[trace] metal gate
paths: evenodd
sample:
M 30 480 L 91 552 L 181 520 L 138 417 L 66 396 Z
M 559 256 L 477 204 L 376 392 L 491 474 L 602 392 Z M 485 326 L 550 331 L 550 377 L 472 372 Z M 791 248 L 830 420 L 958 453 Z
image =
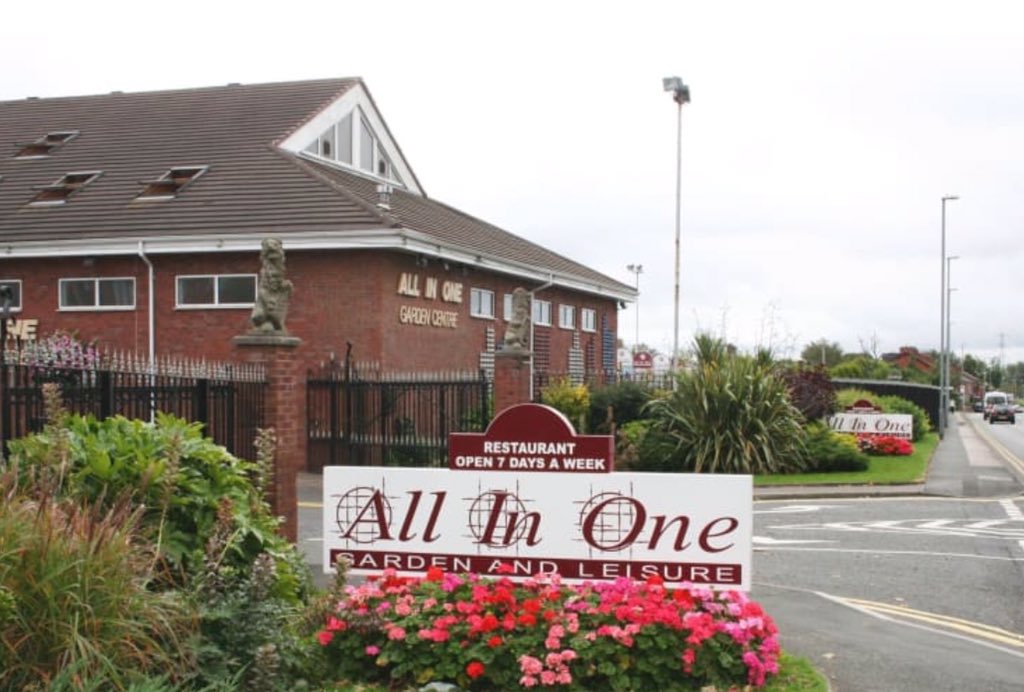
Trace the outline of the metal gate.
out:
M 319 473 L 325 465 L 358 465 L 436 467 L 447 465 L 448 434 L 452 432 L 482 432 L 491 419 L 490 384 L 483 372 L 385 373 L 375 364 L 356 364 L 347 359 L 344 363 L 332 362 L 307 374 L 308 471 Z

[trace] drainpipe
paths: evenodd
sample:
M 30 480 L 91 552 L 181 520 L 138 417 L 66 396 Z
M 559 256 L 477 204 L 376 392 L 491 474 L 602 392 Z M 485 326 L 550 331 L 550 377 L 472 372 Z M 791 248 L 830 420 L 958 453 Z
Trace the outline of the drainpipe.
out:
M 148 364 L 150 392 L 150 422 L 155 421 L 156 405 L 153 391 L 155 370 L 155 297 L 154 293 L 155 287 L 154 266 L 145 253 L 143 241 L 139 241 L 138 248 L 138 256 L 147 264 L 148 275 Z
M 535 361 L 533 304 L 535 294 L 548 288 L 554 285 L 553 273 L 551 273 L 547 282 L 529 291 L 530 299 L 530 366 L 529 398 L 532 403 L 535 396 Z M 555 316 L 552 314 L 552 322 Z
M 145 254 L 143 241 L 139 241 L 138 250 L 138 256 L 146 263 L 148 270 L 148 353 L 150 368 L 152 370 L 155 360 L 155 314 L 154 310 L 155 302 L 155 298 L 154 294 L 155 284 L 154 268 L 152 263 Z

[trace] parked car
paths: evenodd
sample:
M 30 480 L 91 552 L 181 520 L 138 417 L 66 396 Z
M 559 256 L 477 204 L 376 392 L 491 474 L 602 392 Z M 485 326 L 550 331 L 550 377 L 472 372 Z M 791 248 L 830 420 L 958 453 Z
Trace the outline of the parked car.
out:
M 984 402 L 980 400 L 977 401 L 973 402 L 973 411 L 977 413 L 978 412 L 984 412 Z
M 994 404 L 988 414 L 988 419 L 991 425 L 998 421 L 1005 421 L 1015 425 L 1015 411 L 1012 405 L 1006 403 Z

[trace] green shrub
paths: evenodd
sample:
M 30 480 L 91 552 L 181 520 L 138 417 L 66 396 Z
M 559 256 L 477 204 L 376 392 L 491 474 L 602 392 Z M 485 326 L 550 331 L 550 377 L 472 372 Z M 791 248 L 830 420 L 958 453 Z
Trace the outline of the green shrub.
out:
M 650 389 L 634 382 L 626 381 L 595 389 L 590 393 L 589 430 L 599 434 L 609 434 L 613 425 L 616 429 L 630 422 L 642 418 L 644 405 L 651 399 Z
M 0 689 L 120 689 L 160 677 L 169 686 L 184 679 L 194 665 L 187 642 L 194 631 L 194 614 L 180 594 L 154 590 L 156 557 L 137 531 L 141 513 L 122 500 L 106 502 L 104 507 L 45 494 L 45 488 L 22 488 L 10 472 L 0 482 L 0 670 Z
M 224 502 L 230 504 L 233 526 L 233 541 L 226 551 L 225 563 L 243 570 L 264 552 L 283 556 L 292 546 L 276 532 L 280 521 L 273 515 L 253 481 L 257 474 L 256 464 L 238 459 L 201 434 L 201 425 L 160 413 L 153 424 L 117 416 L 100 422 L 91 416 L 69 416 L 58 426 L 50 426 L 43 432 L 10 442 L 11 458 L 25 471 L 54 466 L 54 459 L 64 458 L 61 493 L 87 502 L 105 503 L 122 496 L 145 508 L 140 526 L 156 540 L 161 555 L 180 574 L 194 574 L 202 564 L 205 547 L 216 525 L 218 512 Z M 275 595 L 297 598 L 304 585 L 301 576 L 284 569 L 279 575 Z
M 185 687 L 212 689 L 292 689 L 285 681 L 303 677 L 296 661 L 301 658 L 306 634 L 298 627 L 312 589 L 312 578 L 303 556 L 278 531 L 279 523 L 263 497 L 272 466 L 275 443 L 271 431 L 263 431 L 257 440 L 258 464 L 240 460 L 200 434 L 200 427 L 163 414 L 152 424 L 118 418 L 105 420 L 53 414 L 44 432 L 11 442 L 11 458 L 21 477 L 72 501 L 108 508 L 116 497 L 137 506 L 139 533 L 152 543 L 153 558 L 172 572 L 150 588 L 189 599 L 197 614 L 199 634 L 187 647 L 197 662 Z
M 807 426 L 808 438 L 807 442 L 808 472 L 866 471 L 869 464 L 868 456 L 860 450 L 855 435 L 834 432 L 824 423 L 816 422 Z
M 561 378 L 547 386 L 542 392 L 541 397 L 542 403 L 552 407 L 563 413 L 580 433 L 585 432 L 586 420 L 591 404 L 589 388 L 583 384 L 574 385 L 568 378 Z
M 665 397 L 652 400 L 647 409 L 652 424 L 645 438 L 636 469 L 720 473 L 777 473 L 803 469 L 805 432 L 801 426 L 802 416 L 789 401 L 786 385 L 776 373 L 770 359 L 764 353 L 754 357 L 730 354 L 722 341 L 701 334 L 695 341 L 697 360 L 694 370 L 679 374 L 677 390 Z

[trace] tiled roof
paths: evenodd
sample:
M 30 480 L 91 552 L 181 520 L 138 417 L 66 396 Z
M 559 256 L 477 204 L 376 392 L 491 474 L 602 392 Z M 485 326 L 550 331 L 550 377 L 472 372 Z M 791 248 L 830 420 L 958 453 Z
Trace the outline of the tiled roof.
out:
M 407 229 L 434 238 L 438 244 L 536 270 L 567 275 L 619 294 L 632 294 L 632 288 L 508 232 L 435 201 L 396 189 L 388 213 L 378 208 L 375 181 L 285 152 L 276 145 L 361 81 L 354 78 L 311 81 L 12 101 L 0 102 L 0 246 L 16 246 L 20 243 L 76 243 L 155 238 L 276 234 L 288 244 L 288 233 L 318 233 L 343 239 L 346 233 Z M 209 166 L 208 170 L 178 197 L 168 201 L 135 201 L 145 186 L 175 166 Z M 28 205 L 39 186 L 51 185 L 67 173 L 99 170 L 102 175 L 62 205 L 41 208 Z M 78 131 L 78 135 L 44 158 L 16 159 L 19 148 L 51 132 Z
M 629 288 L 596 271 L 529 241 L 437 201 L 395 189 L 391 196 L 388 215 L 402 227 L 422 232 L 436 239 L 447 247 L 458 248 L 468 253 L 538 268 L 558 274 L 575 276 L 586 281 L 601 284 L 616 284 L 622 288 Z M 328 166 L 309 163 L 309 165 L 370 205 L 375 205 L 378 198 L 376 183 L 363 177 Z

